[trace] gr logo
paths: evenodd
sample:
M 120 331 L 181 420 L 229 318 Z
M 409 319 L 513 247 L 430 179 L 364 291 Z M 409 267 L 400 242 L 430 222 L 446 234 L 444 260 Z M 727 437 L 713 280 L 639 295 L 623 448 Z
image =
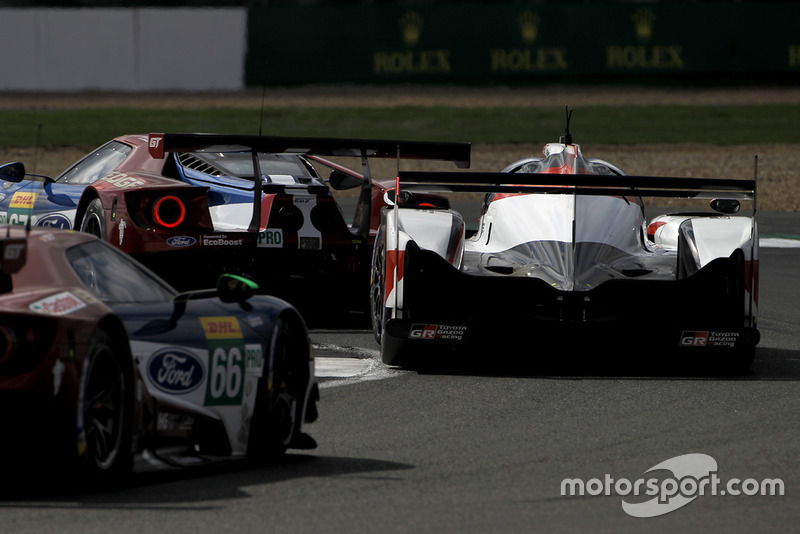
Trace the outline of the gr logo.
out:
M 413 324 L 410 330 L 409 335 L 409 339 L 435 339 L 437 329 L 437 325 L 433 324 L 434 325 Z
M 709 331 L 690 332 L 684 331 L 681 336 L 681 340 L 680 342 L 681 346 L 704 347 L 708 345 Z

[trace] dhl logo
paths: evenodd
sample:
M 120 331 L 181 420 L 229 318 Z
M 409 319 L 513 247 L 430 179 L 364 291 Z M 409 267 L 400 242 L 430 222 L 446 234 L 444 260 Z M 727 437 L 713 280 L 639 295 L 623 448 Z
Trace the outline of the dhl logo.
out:
M 243 336 L 240 326 L 236 317 L 231 316 L 229 317 L 204 317 L 200 318 L 207 339 L 241 339 Z
M 31 209 L 34 207 L 37 195 L 37 193 L 17 192 L 13 196 L 9 206 L 11 208 L 16 208 Z

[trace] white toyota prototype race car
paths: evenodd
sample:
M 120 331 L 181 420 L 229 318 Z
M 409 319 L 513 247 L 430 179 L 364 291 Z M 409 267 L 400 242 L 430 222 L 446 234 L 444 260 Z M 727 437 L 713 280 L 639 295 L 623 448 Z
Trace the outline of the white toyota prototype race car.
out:
M 373 327 L 385 364 L 420 366 L 449 354 L 458 358 L 471 352 L 500 354 L 500 348 L 525 348 L 522 358 L 538 360 L 572 346 L 589 347 L 597 359 L 624 353 L 687 357 L 692 361 L 721 363 L 725 372 L 746 372 L 752 364 L 759 335 L 757 328 L 758 232 L 755 217 L 756 180 L 628 176 L 607 161 L 585 158 L 567 130 L 559 143 L 546 144 L 543 157 L 518 160 L 499 173 L 467 172 L 399 172 L 395 191 L 386 193 L 393 205 L 383 211 L 372 260 L 371 294 Z M 462 215 L 452 209 L 403 205 L 404 194 L 415 192 L 486 192 L 481 218 L 475 233 L 468 231 Z M 666 197 L 710 200 L 702 210 L 660 215 L 647 222 L 642 197 Z M 743 199 L 752 205 L 752 216 L 737 216 Z

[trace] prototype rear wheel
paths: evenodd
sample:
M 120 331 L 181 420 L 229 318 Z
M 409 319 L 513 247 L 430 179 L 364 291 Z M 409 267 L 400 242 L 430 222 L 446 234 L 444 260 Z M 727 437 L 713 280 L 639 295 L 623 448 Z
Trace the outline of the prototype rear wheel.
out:
M 94 235 L 102 240 L 106 240 L 106 226 L 104 210 L 100 199 L 94 199 L 89 204 L 83 217 L 81 222 L 80 231 Z
M 370 313 L 373 333 L 376 340 L 379 344 L 382 338 L 385 302 L 385 276 L 386 264 L 385 260 L 386 248 L 385 230 L 382 225 L 378 230 L 375 241 L 371 265 L 370 288 Z

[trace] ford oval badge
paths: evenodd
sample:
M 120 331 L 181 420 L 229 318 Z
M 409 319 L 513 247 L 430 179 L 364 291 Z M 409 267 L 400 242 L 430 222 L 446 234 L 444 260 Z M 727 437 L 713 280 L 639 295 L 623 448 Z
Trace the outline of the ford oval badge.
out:
M 166 241 L 169 246 L 181 248 L 182 247 L 188 247 L 194 245 L 197 241 L 194 237 L 188 236 L 173 236 Z
M 153 385 L 162 391 L 174 394 L 183 394 L 193 391 L 203 382 L 205 371 L 202 363 L 196 355 L 179 347 L 169 347 L 160 350 L 153 354 L 148 362 L 147 371 L 148 378 Z

